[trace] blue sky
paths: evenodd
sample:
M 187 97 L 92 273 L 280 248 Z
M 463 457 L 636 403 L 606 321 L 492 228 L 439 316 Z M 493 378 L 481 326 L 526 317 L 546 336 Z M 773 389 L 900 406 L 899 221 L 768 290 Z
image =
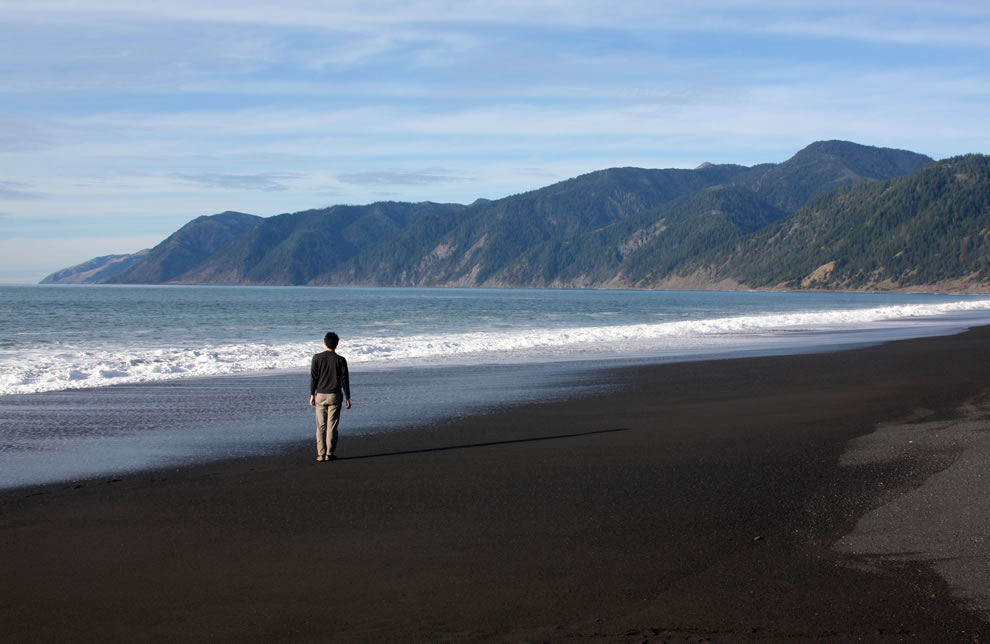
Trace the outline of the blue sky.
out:
M 0 0 L 0 283 L 33 283 L 53 271 L 102 254 L 131 252 L 152 246 L 198 215 L 234 210 L 265 216 L 337 204 L 362 204 L 382 200 L 460 202 L 507 196 L 599 169 L 617 166 L 694 167 L 705 161 L 750 164 L 783 161 L 814 140 L 837 139 L 912 150 L 940 158 L 971 152 L 990 153 L 990 3 L 979 1 L 654 1 L 308 1 Z

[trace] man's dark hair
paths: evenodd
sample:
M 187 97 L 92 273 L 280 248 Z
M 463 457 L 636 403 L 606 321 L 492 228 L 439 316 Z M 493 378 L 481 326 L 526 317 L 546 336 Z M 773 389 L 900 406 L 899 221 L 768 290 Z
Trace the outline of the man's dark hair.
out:
M 339 342 L 339 337 L 336 333 L 332 332 L 328 332 L 325 336 L 324 340 L 325 346 L 330 349 L 334 349 L 338 346 Z

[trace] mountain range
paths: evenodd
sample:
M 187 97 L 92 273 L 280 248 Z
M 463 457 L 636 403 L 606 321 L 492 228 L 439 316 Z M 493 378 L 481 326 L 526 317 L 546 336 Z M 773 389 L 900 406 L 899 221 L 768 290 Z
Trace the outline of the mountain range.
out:
M 921 154 L 842 141 L 822 141 L 811 144 L 784 162 L 748 166 L 706 163 L 694 169 L 610 168 L 506 198 L 462 204 L 381 202 L 363 206 L 336 206 L 266 217 L 230 212 L 196 218 L 151 250 L 100 258 L 51 274 L 44 283 L 334 285 L 625 288 L 709 288 L 983 290 L 990 289 L 990 159 L 978 154 L 937 161 Z

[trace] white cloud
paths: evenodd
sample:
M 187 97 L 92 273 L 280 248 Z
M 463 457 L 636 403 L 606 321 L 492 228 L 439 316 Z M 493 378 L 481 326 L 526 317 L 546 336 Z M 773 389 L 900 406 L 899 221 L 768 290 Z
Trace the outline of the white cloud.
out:
M 13 200 L 23 200 L 39 199 L 44 196 L 35 190 L 29 185 L 21 182 L 11 181 L 0 181 L 0 201 Z
M 182 181 L 213 188 L 232 190 L 283 191 L 288 189 L 284 182 L 287 179 L 291 179 L 295 175 L 287 174 L 236 174 L 214 173 L 188 174 L 180 173 L 175 176 Z
M 381 186 L 396 186 L 409 185 L 416 186 L 431 185 L 456 181 L 466 181 L 467 177 L 461 176 L 458 172 L 442 168 L 430 168 L 419 171 L 399 170 L 383 170 L 352 173 L 345 173 L 337 175 L 338 180 L 345 183 L 360 185 Z

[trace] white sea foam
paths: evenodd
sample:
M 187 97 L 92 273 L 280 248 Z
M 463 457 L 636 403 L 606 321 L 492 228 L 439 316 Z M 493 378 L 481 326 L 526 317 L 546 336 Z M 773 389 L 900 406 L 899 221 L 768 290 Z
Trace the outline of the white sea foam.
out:
M 768 344 L 799 333 L 810 344 L 831 333 L 881 327 L 922 326 L 928 321 L 941 321 L 966 312 L 990 311 L 990 299 L 968 299 L 960 301 L 855 309 L 758 314 L 651 323 L 586 325 L 558 328 L 504 328 L 499 330 L 409 335 L 382 335 L 382 326 L 367 324 L 368 335 L 352 331 L 339 348 L 352 365 L 372 368 L 416 364 L 457 364 L 528 360 L 543 361 L 611 355 L 657 355 L 698 352 L 726 347 Z M 132 346 L 97 344 L 26 349 L 0 350 L 0 394 L 28 393 L 192 377 L 250 373 L 272 370 L 305 370 L 318 342 L 262 343 L 166 347 L 143 346 L 132 341 Z

